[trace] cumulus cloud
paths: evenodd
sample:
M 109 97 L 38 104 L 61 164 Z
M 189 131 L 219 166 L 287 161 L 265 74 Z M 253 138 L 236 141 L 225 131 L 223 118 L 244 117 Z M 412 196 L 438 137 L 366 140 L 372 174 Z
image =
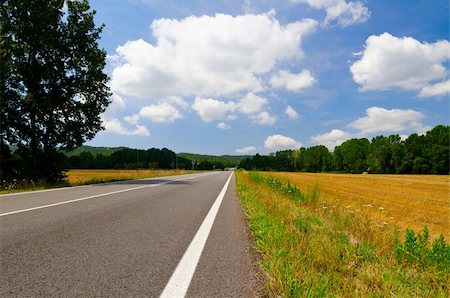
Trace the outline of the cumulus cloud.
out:
M 322 9 L 326 11 L 326 17 L 323 24 L 327 25 L 334 22 L 344 27 L 352 25 L 356 23 L 362 23 L 367 21 L 370 17 L 370 12 L 368 8 L 364 6 L 361 1 L 350 1 L 348 2 L 344 0 L 290 0 L 291 2 L 298 3 L 306 3 L 310 6 L 316 9 Z
M 217 128 L 224 130 L 230 129 L 231 127 L 227 124 L 224 122 L 220 122 L 217 124 Z
M 289 117 L 287 118 L 294 119 L 298 119 L 299 117 L 299 116 L 298 112 L 293 109 L 290 105 L 288 105 L 285 111 L 285 114 Z
M 420 90 L 419 96 L 429 96 L 442 95 L 448 93 L 450 88 L 449 81 L 441 82 L 446 79 L 448 74 L 445 64 L 450 58 L 450 42 L 443 40 L 432 43 L 422 43 L 411 37 L 398 38 L 388 33 L 370 36 L 366 41 L 364 50 L 360 59 L 352 64 L 350 68 L 354 81 L 361 86 L 361 91 L 378 90 L 388 90 L 398 88 L 406 90 Z
M 250 92 L 237 102 L 231 101 L 226 102 L 210 98 L 196 98 L 192 108 L 196 112 L 204 122 L 222 121 L 217 126 L 219 129 L 226 129 L 230 128 L 223 120 L 229 121 L 237 119 L 236 113 L 241 113 L 245 115 L 255 123 L 263 125 L 273 125 L 276 121 L 276 117 L 270 115 L 267 111 L 263 111 L 263 107 L 267 104 L 267 99 Z
M 264 105 L 266 105 L 268 101 L 264 98 L 254 94 L 254 93 L 250 92 L 240 100 L 239 104 L 237 106 L 240 112 L 244 113 L 245 114 L 251 114 L 256 113 L 261 111 Z
M 334 150 L 335 147 L 340 145 L 347 140 L 351 138 L 352 138 L 352 134 L 338 129 L 334 129 L 330 131 L 330 132 L 313 136 L 311 138 L 315 143 L 320 144 L 325 146 L 330 150 Z
M 236 110 L 236 103 L 231 101 L 227 103 L 222 101 L 217 100 L 210 98 L 196 98 L 194 103 L 192 107 L 199 115 L 203 121 L 208 122 L 222 120 L 226 119 L 228 114 Z
M 131 124 L 137 124 L 140 118 L 139 115 L 135 114 L 130 116 L 126 116 L 125 115 L 124 120 L 127 122 Z
M 299 91 L 305 88 L 312 86 L 316 81 L 314 77 L 311 74 L 309 70 L 304 70 L 297 74 L 284 70 L 282 70 L 275 74 L 271 77 L 270 82 L 271 86 L 275 88 L 284 88 L 290 91 Z
M 145 106 L 140 109 L 139 114 L 140 116 L 148 119 L 154 122 L 164 123 L 173 122 L 178 119 L 184 118 L 178 109 L 171 105 L 165 102 L 162 103 Z
M 111 118 L 115 117 L 116 114 L 124 110 L 126 106 L 125 107 L 125 103 L 122 97 L 117 94 L 113 94 L 110 98 L 111 103 L 108 106 L 106 110 L 102 115 L 105 118 Z
M 150 136 L 150 132 L 149 131 L 145 126 L 139 125 L 135 125 L 135 129 L 128 129 L 123 126 L 118 119 L 114 118 L 110 119 L 103 119 L 103 123 L 105 128 L 105 132 L 109 133 L 120 134 L 118 135 L 139 136 Z
M 254 123 L 256 123 L 264 125 L 273 125 L 276 121 L 277 120 L 276 117 L 270 115 L 268 112 L 264 111 L 254 115 L 252 115 L 248 118 L 252 119 Z
M 441 82 L 431 85 L 426 86 L 421 89 L 419 95 L 419 97 L 426 97 L 437 96 L 441 95 L 448 94 L 450 93 L 450 80 L 446 80 L 448 81 Z
M 390 110 L 378 107 L 371 107 L 366 110 L 366 116 L 362 117 L 351 123 L 347 126 L 359 130 L 361 134 L 367 134 L 383 132 L 399 132 L 407 130 L 412 130 L 421 133 L 429 129 L 429 127 L 423 125 L 421 121 L 424 117 L 423 113 L 410 109 L 394 109 Z
M 256 151 L 257 150 L 255 146 L 246 146 L 248 147 L 239 148 L 241 149 L 237 149 L 234 151 L 238 154 L 248 154 Z
M 301 143 L 289 137 L 288 137 L 281 135 L 273 135 L 268 137 L 267 137 L 264 143 L 264 147 L 269 150 L 271 151 L 292 150 L 300 148 L 302 145 Z
M 111 76 L 111 89 L 121 95 L 160 99 L 170 96 L 214 97 L 239 93 L 245 91 L 257 92 L 263 89 L 262 76 L 271 71 L 277 62 L 302 58 L 301 41 L 303 36 L 313 31 L 317 25 L 316 20 L 308 19 L 283 25 L 276 20 L 274 12 L 259 14 L 250 14 L 235 16 L 220 13 L 213 16 L 191 16 L 181 20 L 171 19 L 157 19 L 151 23 L 152 34 L 156 41 L 152 44 L 141 39 L 128 42 L 116 49 L 117 62 Z

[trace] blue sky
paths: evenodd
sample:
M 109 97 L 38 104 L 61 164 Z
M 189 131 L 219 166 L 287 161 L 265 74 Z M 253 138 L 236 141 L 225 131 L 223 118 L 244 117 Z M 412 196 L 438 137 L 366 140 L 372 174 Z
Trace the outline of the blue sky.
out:
M 173 151 L 212 154 L 265 154 L 279 150 L 324 144 L 330 149 L 353 137 L 372 137 L 378 135 L 423 133 L 437 124 L 449 124 L 449 103 L 450 81 L 448 76 L 450 55 L 448 0 L 412 1 L 407 0 L 377 1 L 319 0 L 240 1 L 222 0 L 218 1 L 96 0 L 89 3 L 97 11 L 96 22 L 105 26 L 100 44 L 108 53 L 107 72 L 111 79 L 112 103 L 102 117 L 106 129 L 86 144 L 97 146 L 127 146 L 135 148 L 167 147 Z

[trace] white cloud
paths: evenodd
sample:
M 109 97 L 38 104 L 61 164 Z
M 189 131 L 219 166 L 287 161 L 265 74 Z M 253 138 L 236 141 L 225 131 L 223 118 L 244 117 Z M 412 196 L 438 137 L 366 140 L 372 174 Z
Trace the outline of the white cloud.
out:
M 151 121 L 163 123 L 166 122 L 174 122 L 175 120 L 183 118 L 183 116 L 176 108 L 169 104 L 165 102 L 163 103 L 145 106 L 140 109 L 139 114 L 140 116 L 151 120 Z
M 275 74 L 271 77 L 270 82 L 271 86 L 277 88 L 284 88 L 290 91 L 299 91 L 305 88 L 312 86 L 316 81 L 314 77 L 311 74 L 309 70 L 304 70 L 297 74 L 284 70 L 282 70 Z
M 217 128 L 224 130 L 230 129 L 231 127 L 227 124 L 224 122 L 220 122 L 217 124 Z
M 139 115 L 135 114 L 130 116 L 126 116 L 125 115 L 124 120 L 127 122 L 131 124 L 137 124 L 140 118 Z
M 264 111 L 258 114 L 254 115 L 251 115 L 249 118 L 253 120 L 254 123 L 256 123 L 264 125 L 273 125 L 276 121 L 276 117 L 270 115 L 268 112 Z
M 241 149 L 237 149 L 234 151 L 238 154 L 248 154 L 256 151 L 257 150 L 255 146 L 246 146 L 248 147 L 239 148 Z
M 255 93 L 249 92 L 246 96 L 242 98 L 238 104 L 238 107 L 239 111 L 245 114 L 251 114 L 256 113 L 261 111 L 263 107 L 268 101 L 264 98 L 254 94 Z
M 352 1 L 348 2 L 344 0 L 290 0 L 291 2 L 298 3 L 306 3 L 310 6 L 316 9 L 324 9 L 326 12 L 326 17 L 323 24 L 327 25 L 335 21 L 341 26 L 346 27 L 356 23 L 362 23 L 367 21 L 370 17 L 370 12 L 367 7 L 365 7 L 361 1 Z
M 426 97 L 437 96 L 446 94 L 450 93 L 450 80 L 446 80 L 448 81 L 441 82 L 431 85 L 423 87 L 420 91 L 419 96 L 420 97 Z
M 292 138 L 281 135 L 273 135 L 268 137 L 267 137 L 264 143 L 264 147 L 269 150 L 274 151 L 279 151 L 283 150 L 296 149 L 300 148 L 303 145 Z
M 206 99 L 202 98 L 196 98 L 194 103 L 192 107 L 199 115 L 203 121 L 208 122 L 222 120 L 226 119 L 228 114 L 236 110 L 236 103 L 231 101 L 227 103 L 217 100 L 209 98 Z
M 334 129 L 327 133 L 325 133 L 320 135 L 312 136 L 311 139 L 318 144 L 324 145 L 325 146 L 330 150 L 334 150 L 335 147 L 340 145 L 347 140 L 351 138 L 352 138 L 352 134 L 349 133 L 338 129 Z
M 131 130 L 128 129 L 123 126 L 118 119 L 114 118 L 110 119 L 103 119 L 103 123 L 105 128 L 105 132 L 117 134 L 121 135 L 136 136 L 150 136 L 150 132 L 149 131 L 145 126 L 139 125 L 135 125 L 135 128 Z
M 361 85 L 361 91 L 378 90 L 388 90 L 398 88 L 406 90 L 420 90 L 419 96 L 426 96 L 441 95 L 449 92 L 449 82 L 435 82 L 441 81 L 447 77 L 448 71 L 445 66 L 446 61 L 450 58 L 450 42 L 443 40 L 432 43 L 422 43 L 411 37 L 398 38 L 388 33 L 383 34 L 370 36 L 366 41 L 365 48 L 360 59 L 350 66 L 350 70 L 353 76 L 353 80 L 357 83 Z
M 288 105 L 285 111 L 285 114 L 291 119 L 295 119 L 299 118 L 299 116 L 298 112 L 293 109 L 290 105 Z
M 421 121 L 424 117 L 423 113 L 410 109 L 394 109 L 390 110 L 377 107 L 371 107 L 366 110 L 366 116 L 358 119 L 355 121 L 348 124 L 348 127 L 354 128 L 360 131 L 360 133 L 364 135 L 373 133 L 386 132 L 399 132 L 407 130 L 412 130 L 421 133 L 429 128 L 421 123 Z
M 111 118 L 115 116 L 118 113 L 124 110 L 126 106 L 125 107 L 125 103 L 122 97 L 117 94 L 113 94 L 110 98 L 111 102 L 108 106 L 106 110 L 103 114 L 103 117 L 107 118 Z
M 156 42 L 152 44 L 141 39 L 130 41 L 117 48 L 115 55 L 119 56 L 111 77 L 111 87 L 114 92 L 124 96 L 131 96 L 162 99 L 171 96 L 211 97 L 234 94 L 245 91 L 256 92 L 263 90 L 263 75 L 271 71 L 278 61 L 292 61 L 302 57 L 301 42 L 303 36 L 313 31 L 318 24 L 315 20 L 307 19 L 282 26 L 275 17 L 274 12 L 259 14 L 250 14 L 235 16 L 220 14 L 213 16 L 191 16 L 181 20 L 171 19 L 158 19 L 152 22 L 151 29 Z

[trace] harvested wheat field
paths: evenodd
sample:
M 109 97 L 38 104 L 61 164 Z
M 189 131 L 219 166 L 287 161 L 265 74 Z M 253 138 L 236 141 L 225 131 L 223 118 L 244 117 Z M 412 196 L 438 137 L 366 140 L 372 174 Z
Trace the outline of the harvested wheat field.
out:
M 318 184 L 322 203 L 328 207 L 338 206 L 343 207 L 346 212 L 367 214 L 372 220 L 373 224 L 380 228 L 386 225 L 398 225 L 401 232 L 408 228 L 418 231 L 422 230 L 424 226 L 428 227 L 431 235 L 436 236 L 442 233 L 446 239 L 450 239 L 450 177 L 434 175 L 380 175 L 362 174 L 358 175 L 350 174 L 280 173 L 270 173 L 275 177 L 295 183 L 301 189 L 307 191 Z
M 148 170 L 144 169 L 136 170 L 122 170 L 106 169 L 102 170 L 86 169 L 75 169 L 66 172 L 67 179 L 70 185 L 78 185 L 92 183 L 105 182 L 121 180 L 126 180 L 148 178 L 159 177 L 164 176 L 175 175 L 188 174 L 194 171 L 180 170 Z

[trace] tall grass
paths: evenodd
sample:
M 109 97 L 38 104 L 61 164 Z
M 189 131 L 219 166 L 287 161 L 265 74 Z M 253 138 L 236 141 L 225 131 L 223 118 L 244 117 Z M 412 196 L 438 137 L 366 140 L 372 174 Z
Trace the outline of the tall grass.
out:
M 262 256 L 261 266 L 268 273 L 269 279 L 267 286 L 269 291 L 275 296 L 290 297 L 319 297 L 330 296 L 345 297 L 352 296 L 375 297 L 411 297 L 448 297 L 449 266 L 436 266 L 430 261 L 419 262 L 406 260 L 397 252 L 409 249 L 411 240 L 400 241 L 392 228 L 374 229 L 369 217 L 351 212 L 344 207 L 334 206 L 322 201 L 318 185 L 304 191 L 286 180 L 278 179 L 262 173 L 237 172 L 237 189 L 257 247 Z M 443 239 L 435 241 L 437 251 L 447 246 Z M 426 248 L 432 252 L 436 249 L 427 243 Z M 445 252 L 440 255 L 445 258 Z

